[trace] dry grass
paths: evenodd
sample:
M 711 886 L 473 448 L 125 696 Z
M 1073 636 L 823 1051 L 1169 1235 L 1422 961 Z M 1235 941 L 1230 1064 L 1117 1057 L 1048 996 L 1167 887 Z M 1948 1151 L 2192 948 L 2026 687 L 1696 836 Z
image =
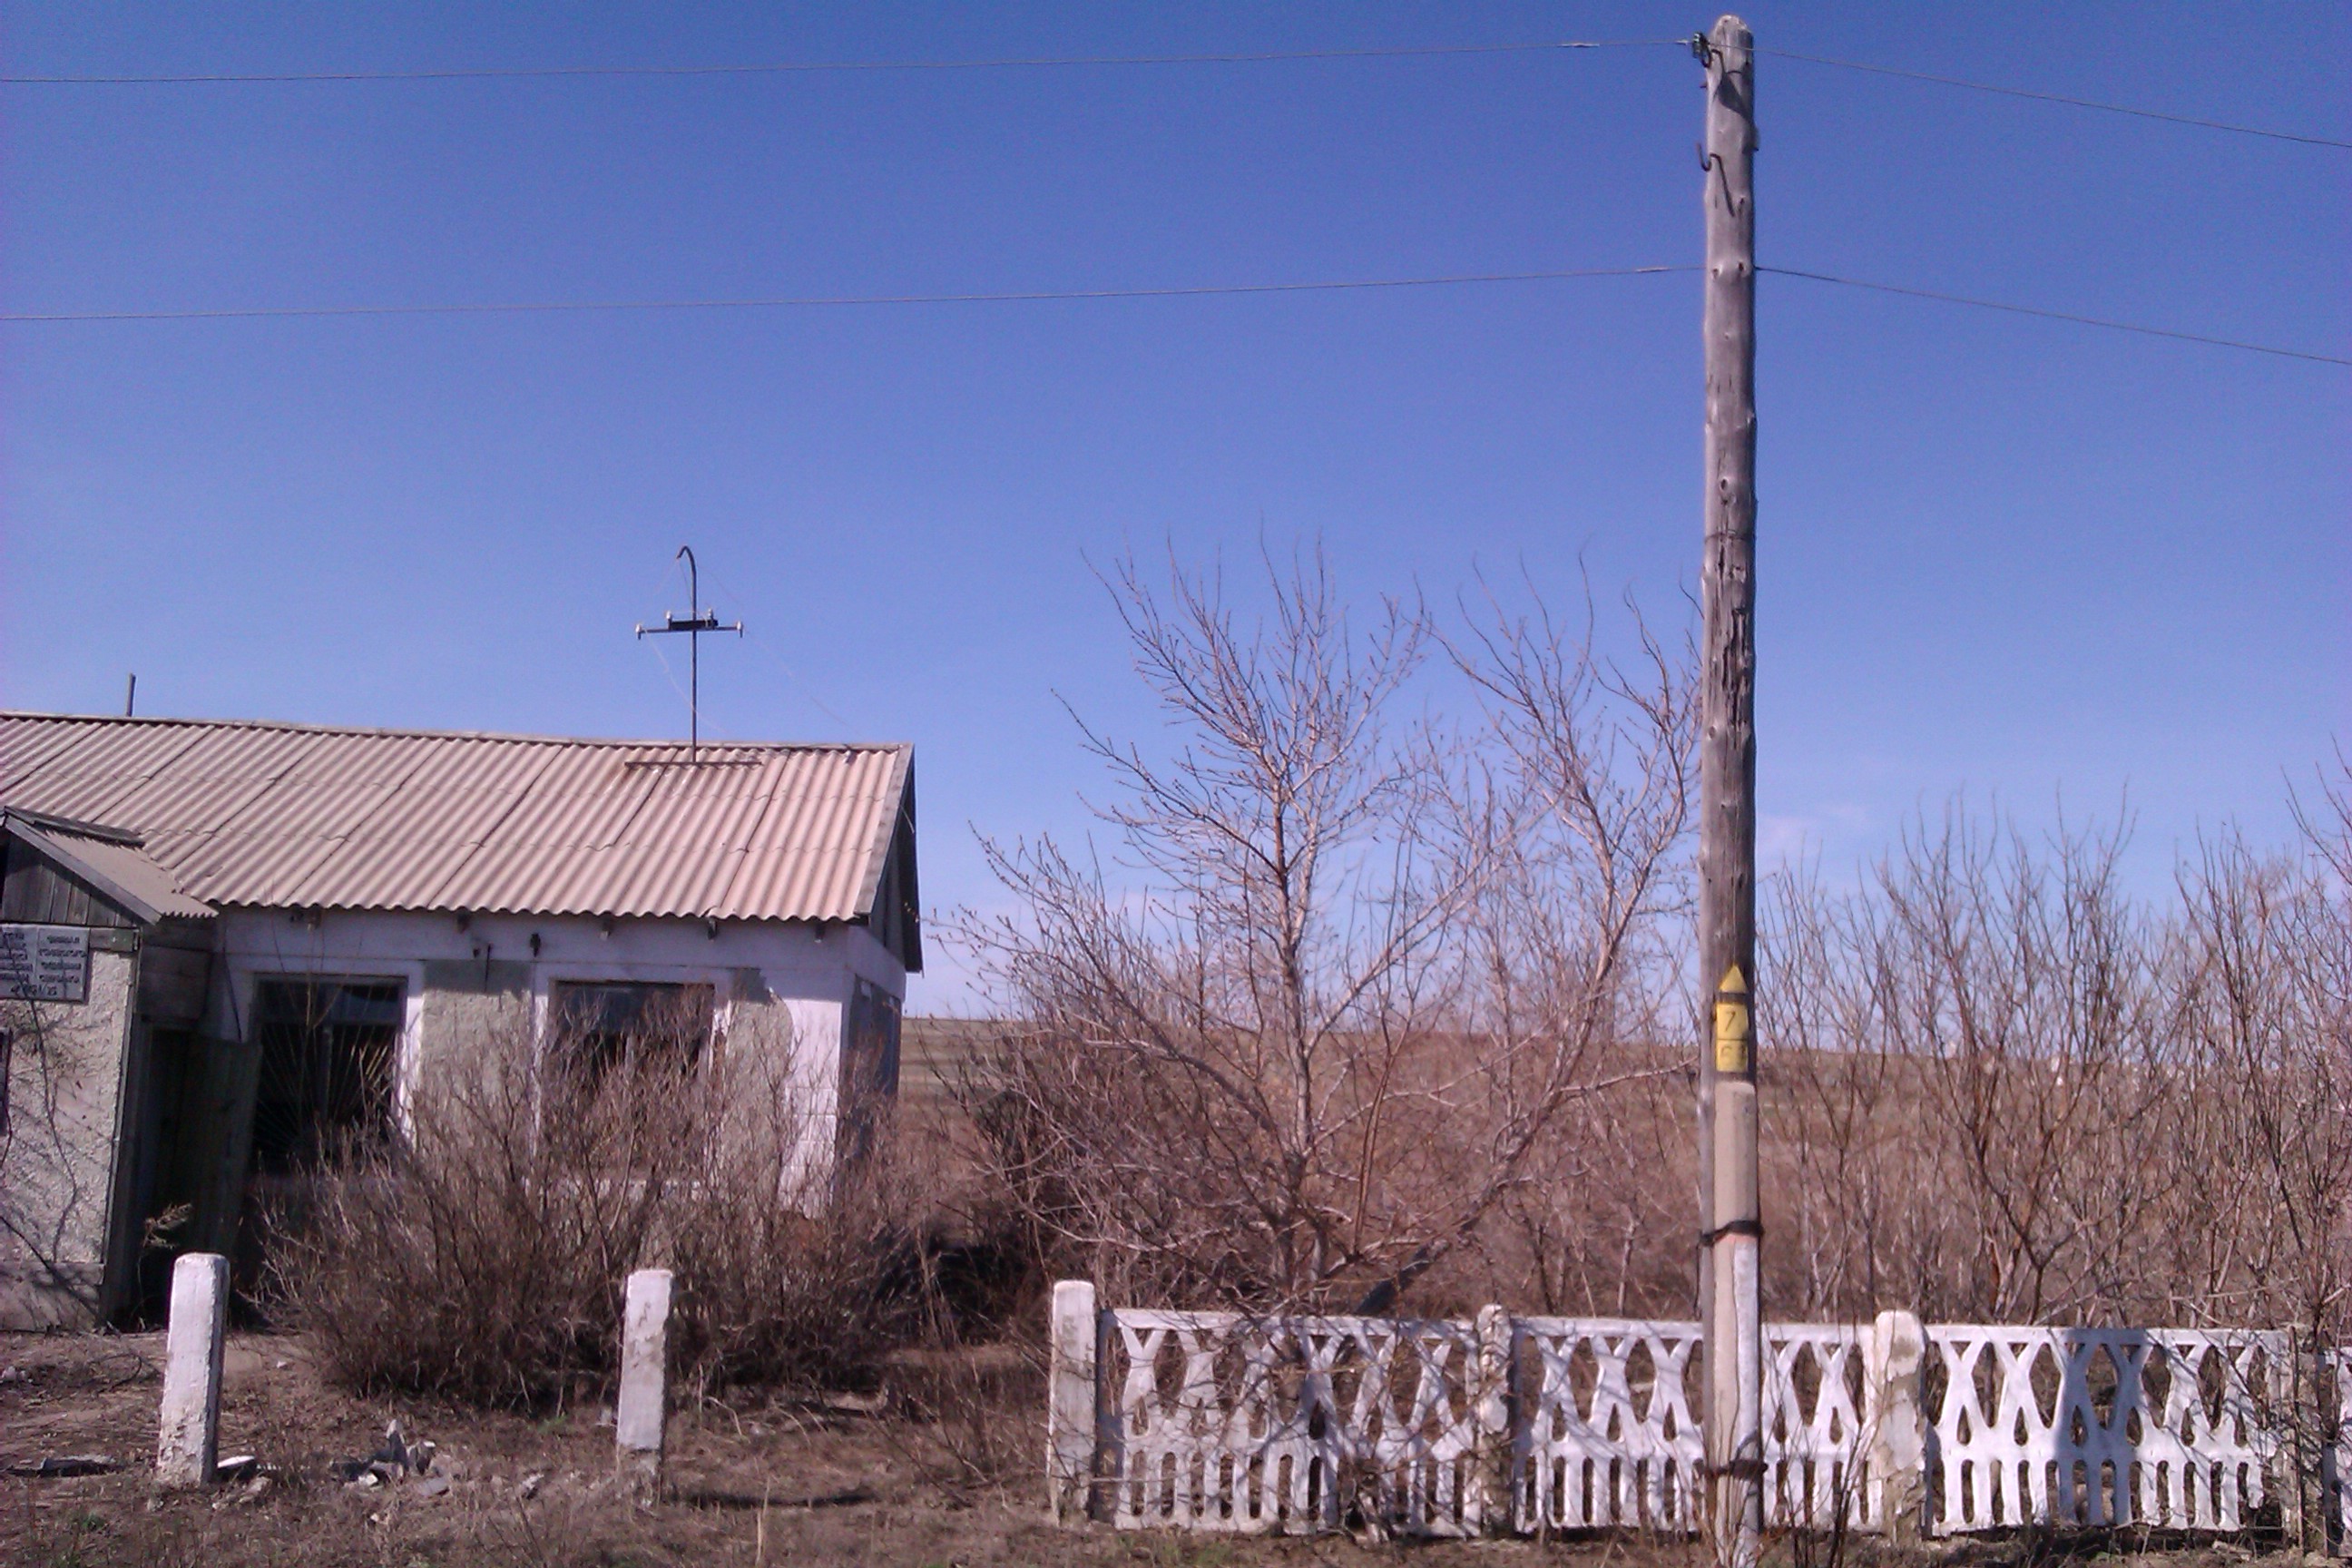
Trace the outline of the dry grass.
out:
M 271 1479 L 257 1494 L 242 1485 L 154 1503 L 143 1466 L 153 1443 L 161 1336 L 0 1336 L 0 1363 L 28 1374 L 0 1384 L 0 1463 L 47 1454 L 102 1452 L 131 1463 L 121 1474 L 68 1480 L 0 1479 L 0 1561 L 15 1568 L 213 1568 L 325 1563 L 415 1568 L 836 1564 L 1046 1568 L 1411 1564 L 1417 1568 L 1571 1562 L 1595 1568 L 1703 1568 L 1689 1543 L 1637 1538 L 1464 1544 L 1364 1543 L 1345 1539 L 1260 1542 L 1047 1526 L 1034 1470 L 1041 1392 L 1004 1351 L 930 1359 L 891 1372 L 877 1401 L 743 1399 L 681 1412 L 674 1420 L 670 1493 L 657 1508 L 635 1508 L 611 1487 L 611 1435 L 590 1407 L 543 1419 L 410 1398 L 359 1398 L 328 1384 L 299 1338 L 238 1334 L 230 1339 L 222 1451 L 257 1454 Z M 351 1489 L 327 1477 L 329 1462 L 364 1452 L 392 1418 L 441 1446 L 435 1468 L 453 1482 L 445 1495 Z M 2042 1568 L 2063 1559 L 2047 1542 L 2023 1539 L 1961 1546 L 1936 1559 L 1963 1568 Z M 966 1469 L 972 1429 L 1021 1460 L 1010 1473 L 949 1484 Z M 2223 1546 L 2159 1555 L 2167 1568 L 2245 1568 L 2249 1554 Z M 2102 1537 L 2077 1549 L 2119 1564 L 2145 1543 Z M 1868 1542 L 1852 1542 L 1845 1562 L 1863 1568 L 1876 1561 Z M 971 1403 L 938 1420 L 924 1413 L 965 1398 Z M 1777 1552 L 1771 1568 L 1808 1568 Z

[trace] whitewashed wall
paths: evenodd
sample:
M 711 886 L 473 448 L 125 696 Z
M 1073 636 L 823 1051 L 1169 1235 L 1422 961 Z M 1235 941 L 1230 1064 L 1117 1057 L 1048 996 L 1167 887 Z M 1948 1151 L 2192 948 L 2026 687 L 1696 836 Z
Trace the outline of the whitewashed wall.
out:
M 714 931 L 697 920 L 625 920 L 611 924 L 591 917 L 455 916 L 372 911 L 331 911 L 298 918 L 281 910 L 231 910 L 221 916 L 221 951 L 207 1029 L 226 1038 L 246 1038 L 257 982 L 271 977 L 306 975 L 398 980 L 403 984 L 405 1015 L 397 1075 L 403 1109 L 424 1071 L 463 1067 L 467 1037 L 499 1019 L 499 1000 L 428 983 L 447 964 L 522 965 L 521 1001 L 535 1026 L 544 1026 L 553 984 L 572 981 L 701 984 L 712 987 L 719 1027 L 731 1036 L 793 1042 L 794 1080 L 813 1130 L 812 1147 L 827 1149 L 837 1101 L 845 1020 L 856 981 L 863 979 L 903 999 L 907 975 L 892 953 L 861 927 L 722 921 Z
M 12 1036 L 8 1074 L 9 1131 L 0 1149 L 0 1202 L 6 1222 L 0 1226 L 0 1325 L 17 1329 L 86 1324 L 99 1309 L 115 1172 L 114 1152 L 137 973 L 135 953 L 92 947 L 85 1003 L 0 1002 L 0 1026 Z

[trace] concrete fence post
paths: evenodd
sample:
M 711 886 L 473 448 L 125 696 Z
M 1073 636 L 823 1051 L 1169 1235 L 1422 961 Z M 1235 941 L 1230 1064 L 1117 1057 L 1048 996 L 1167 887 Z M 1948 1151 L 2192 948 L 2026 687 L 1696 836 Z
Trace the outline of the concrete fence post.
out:
M 639 1269 L 626 1278 L 620 1382 L 615 1412 L 616 1476 L 644 1500 L 658 1500 L 666 1432 L 667 1326 L 674 1275 L 668 1269 Z
M 1914 1313 L 1890 1310 L 1878 1314 L 1872 1331 L 1866 1365 L 1869 1391 L 1868 1471 L 1884 1531 L 1890 1540 L 1902 1544 L 1916 1542 L 1924 1527 L 1926 1437 L 1920 1384 L 1926 1345 L 1923 1325 Z
M 1057 1522 L 1074 1522 L 1090 1516 L 1097 1440 L 1097 1321 L 1095 1286 L 1087 1280 L 1056 1281 L 1052 1293 L 1047 1449 L 1050 1511 Z
M 1471 1406 L 1475 1426 L 1475 1483 L 1478 1489 L 1475 1521 L 1483 1534 L 1505 1535 L 1511 1530 L 1514 1443 L 1514 1323 L 1508 1312 L 1497 1303 L 1482 1306 L 1475 1318 L 1475 1360 L 1469 1369 Z
M 173 1270 L 155 1475 L 157 1486 L 173 1489 L 201 1488 L 213 1482 L 217 1455 L 218 1422 L 229 1270 L 226 1258 L 215 1254 L 191 1253 L 179 1257 Z

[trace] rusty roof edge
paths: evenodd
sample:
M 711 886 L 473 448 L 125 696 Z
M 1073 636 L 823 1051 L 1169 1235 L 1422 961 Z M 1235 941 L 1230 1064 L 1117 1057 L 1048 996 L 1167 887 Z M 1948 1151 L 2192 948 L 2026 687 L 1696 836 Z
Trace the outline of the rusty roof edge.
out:
M 463 730 L 309 723 L 273 720 L 53 712 L 33 710 L 0 709 L 0 720 L 89 722 L 114 725 L 173 726 L 264 730 L 309 733 L 521 742 L 563 746 L 671 748 L 685 751 L 687 743 L 668 737 L 572 736 Z M 740 741 L 702 742 L 701 750 L 778 752 L 834 751 L 869 752 L 899 750 L 910 742 L 873 741 Z
M 572 907 L 551 908 L 440 902 L 353 902 L 342 900 L 313 903 L 259 903 L 224 900 L 205 907 L 215 913 L 278 915 L 292 910 L 340 915 L 453 916 L 547 921 L 668 921 L 700 926 L 716 918 L 730 925 L 789 927 L 838 924 L 830 917 L 813 915 L 733 914 L 721 916 L 678 910 L 657 911 Z

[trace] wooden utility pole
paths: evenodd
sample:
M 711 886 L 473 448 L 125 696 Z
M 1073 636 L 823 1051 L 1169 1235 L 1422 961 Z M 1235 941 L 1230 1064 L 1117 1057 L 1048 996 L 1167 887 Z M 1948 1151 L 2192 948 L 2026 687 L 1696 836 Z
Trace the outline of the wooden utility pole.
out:
M 1706 66 L 1706 106 L 1702 163 L 1706 222 L 1705 305 L 1706 420 L 1701 722 L 1700 979 L 1714 987 L 1701 1053 L 1701 1317 L 1706 1356 L 1704 1419 L 1710 1528 L 1721 1568 L 1751 1568 L 1758 1559 L 1763 1521 L 1757 1068 L 1752 1022 L 1755 941 L 1754 548 L 1756 514 L 1755 283 L 1752 164 L 1756 143 L 1752 33 L 1737 16 L 1726 15 L 1693 47 Z

